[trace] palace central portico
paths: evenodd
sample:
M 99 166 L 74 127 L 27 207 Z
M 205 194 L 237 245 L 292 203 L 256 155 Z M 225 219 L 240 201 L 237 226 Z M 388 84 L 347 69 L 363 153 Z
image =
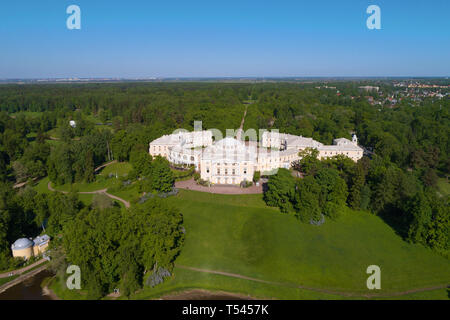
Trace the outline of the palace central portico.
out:
M 275 132 L 264 131 L 261 136 L 260 142 L 252 141 L 241 141 L 231 137 L 226 137 L 217 141 L 213 141 L 213 133 L 209 130 L 188 132 L 179 132 L 169 135 L 165 135 L 155 140 L 150 143 L 149 152 L 152 156 L 163 156 L 175 165 L 193 165 L 200 172 L 201 178 L 214 184 L 239 184 L 243 181 L 252 181 L 254 172 L 268 173 L 279 168 L 290 168 L 293 162 L 300 159 L 298 153 L 307 148 L 318 149 L 320 159 L 340 155 L 344 155 L 355 161 L 359 160 L 363 155 L 363 149 L 358 146 L 356 134 L 352 136 L 352 141 L 345 138 L 334 139 L 333 145 L 325 145 L 310 138 Z

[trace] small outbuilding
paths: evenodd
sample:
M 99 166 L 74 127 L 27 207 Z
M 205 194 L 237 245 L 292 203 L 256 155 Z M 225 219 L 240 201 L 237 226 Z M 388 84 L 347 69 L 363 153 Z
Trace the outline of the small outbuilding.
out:
M 13 257 L 23 257 L 24 259 L 28 259 L 32 257 L 34 254 L 33 249 L 34 243 L 32 240 L 25 238 L 20 238 L 13 243 L 11 247 L 12 251 Z
M 21 238 L 15 241 L 11 246 L 13 257 L 21 257 L 25 259 L 28 259 L 34 256 L 38 256 L 40 254 L 45 252 L 48 247 L 50 239 L 49 235 L 43 235 L 37 237 L 33 240 L 25 238 Z

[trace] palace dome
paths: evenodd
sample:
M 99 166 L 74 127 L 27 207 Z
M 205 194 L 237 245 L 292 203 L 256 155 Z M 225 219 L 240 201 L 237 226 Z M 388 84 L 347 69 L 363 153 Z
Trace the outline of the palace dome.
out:
M 228 137 L 225 138 L 217 142 L 214 146 L 217 148 L 232 149 L 236 149 L 244 146 L 243 145 L 241 142 L 234 138 Z
M 17 240 L 16 240 L 11 247 L 12 250 L 19 250 L 29 248 L 33 246 L 34 245 L 33 241 L 30 240 L 26 238 L 21 238 Z

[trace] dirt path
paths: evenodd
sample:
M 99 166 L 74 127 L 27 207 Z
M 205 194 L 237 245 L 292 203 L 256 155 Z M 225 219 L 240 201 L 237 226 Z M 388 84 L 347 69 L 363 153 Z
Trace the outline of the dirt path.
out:
M 387 297 L 400 296 L 415 293 L 422 292 L 431 291 L 439 289 L 450 288 L 449 284 L 435 286 L 431 287 L 421 288 L 412 289 L 404 291 L 388 293 L 379 293 L 367 294 L 351 292 L 336 291 L 327 289 L 309 287 L 291 283 L 286 283 L 276 282 L 254 278 L 238 274 L 212 270 L 198 268 L 185 266 L 181 265 L 176 265 L 178 268 L 205 273 L 216 274 L 236 278 L 258 282 L 272 285 L 302 289 L 312 291 L 334 295 L 349 297 L 371 298 L 380 297 L 378 298 Z
M 20 269 L 14 270 L 0 274 L 0 278 L 6 278 L 11 276 L 11 272 L 12 274 L 13 275 L 19 275 L 33 268 L 38 265 L 42 264 L 43 262 L 48 261 L 45 259 L 41 259 L 30 265 L 26 267 Z
M 104 194 L 109 197 L 113 199 L 115 199 L 122 202 L 125 206 L 127 208 L 131 207 L 130 206 L 130 202 L 127 201 L 121 198 L 111 194 L 107 193 L 105 189 L 105 191 Z
M 102 169 L 103 168 L 115 163 L 117 163 L 117 160 L 113 160 L 113 161 L 106 163 L 94 169 L 94 173 Z
M 121 202 L 125 205 L 126 209 L 130 207 L 130 202 L 126 200 L 111 194 L 107 193 L 107 188 L 103 189 L 87 192 L 76 192 L 79 194 L 103 194 L 109 197 L 110 198 L 117 200 Z M 64 194 L 68 194 L 70 192 L 64 191 L 62 191 L 54 189 L 51 185 L 51 183 L 49 180 L 48 185 L 48 189 L 51 191 L 56 192 L 60 192 Z
M 236 138 L 239 142 L 241 139 L 241 137 L 243 130 L 245 119 L 248 107 L 248 105 L 246 105 L 246 109 L 245 109 L 243 117 L 241 122 L 240 129 L 239 127 L 237 134 L 236 133 Z
M 14 189 L 23 187 L 24 186 L 27 184 L 28 184 L 29 180 L 27 180 L 27 181 L 19 183 L 14 184 L 13 187 Z M 31 181 L 33 182 L 37 180 L 39 178 L 37 177 L 33 178 Z
M 231 185 L 214 185 L 210 187 L 202 186 L 196 183 L 193 178 L 189 180 L 179 181 L 175 182 L 175 187 L 178 188 L 216 194 L 259 194 L 263 193 L 263 182 L 258 186 L 254 185 L 250 187 L 246 188 L 240 188 L 239 186 Z
M 163 296 L 158 299 L 160 300 L 258 300 L 253 297 L 246 295 L 241 294 L 222 291 L 213 291 L 202 289 L 188 289 L 190 290 L 185 290 L 178 292 L 171 293 Z

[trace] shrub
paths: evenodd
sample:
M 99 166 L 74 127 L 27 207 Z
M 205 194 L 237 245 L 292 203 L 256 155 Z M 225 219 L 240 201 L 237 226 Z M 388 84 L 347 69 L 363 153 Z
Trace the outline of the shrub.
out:
M 261 177 L 261 175 L 260 171 L 255 171 L 253 177 L 253 182 L 255 183 L 259 181 Z
M 242 181 L 240 185 L 242 188 L 247 188 L 252 186 L 254 184 L 250 181 L 245 181 L 247 180 L 243 181 Z

